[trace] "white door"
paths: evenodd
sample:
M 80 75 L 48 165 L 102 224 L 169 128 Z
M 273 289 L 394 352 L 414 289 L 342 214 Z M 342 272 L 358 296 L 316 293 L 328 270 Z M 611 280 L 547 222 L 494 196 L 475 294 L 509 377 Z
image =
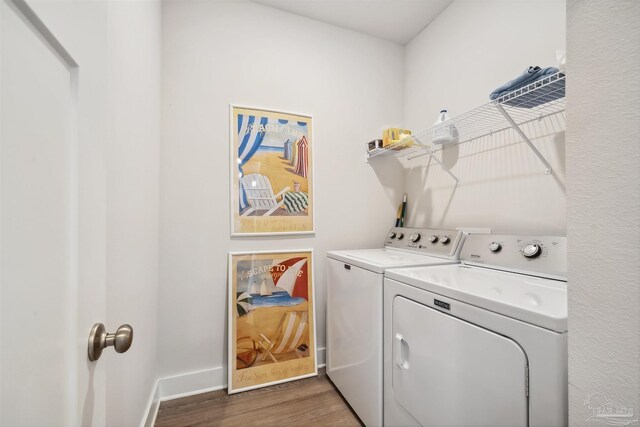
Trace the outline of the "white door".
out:
M 393 301 L 392 394 L 397 403 L 421 426 L 528 426 L 528 400 L 526 394 L 526 356 L 521 347 L 510 339 L 397 295 Z
M 47 27 L 24 1 L 0 0 L 1 44 L 0 255 L 1 350 L 0 369 L 1 391 L 0 426 L 67 426 L 104 424 L 104 375 L 102 364 L 87 361 L 87 337 L 93 322 L 104 320 L 104 267 L 99 259 L 104 253 L 104 222 L 91 214 L 91 197 L 103 193 L 104 175 L 86 167 L 87 145 L 91 144 L 95 156 L 97 141 L 84 141 L 79 130 L 79 121 L 89 119 L 83 112 L 78 93 L 79 82 L 83 77 L 83 67 Z

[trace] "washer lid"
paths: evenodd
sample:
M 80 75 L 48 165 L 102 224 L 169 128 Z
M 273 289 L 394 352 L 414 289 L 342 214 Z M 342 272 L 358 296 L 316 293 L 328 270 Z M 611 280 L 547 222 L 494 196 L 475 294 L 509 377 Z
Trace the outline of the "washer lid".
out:
M 379 273 L 383 273 L 387 268 L 394 268 L 418 266 L 433 265 L 440 265 L 458 263 L 459 261 L 417 254 L 411 252 L 384 248 L 376 249 L 351 250 L 339 251 L 332 251 L 327 253 L 328 257 L 334 259 L 372 271 Z
M 423 289 L 541 327 L 559 332 L 567 332 L 567 282 L 464 265 L 451 265 L 425 268 L 420 267 L 386 270 L 386 277 Z

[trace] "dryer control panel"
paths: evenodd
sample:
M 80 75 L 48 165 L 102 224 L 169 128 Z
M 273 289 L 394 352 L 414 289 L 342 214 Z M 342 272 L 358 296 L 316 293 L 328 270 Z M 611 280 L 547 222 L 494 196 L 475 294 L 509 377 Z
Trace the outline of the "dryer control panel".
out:
M 465 236 L 463 232 L 458 230 L 437 229 L 398 227 L 394 227 L 389 232 L 385 240 L 385 247 L 389 247 L 408 250 L 429 255 L 458 259 L 461 247 Z
M 461 252 L 462 263 L 481 265 L 502 270 L 566 280 L 566 237 L 526 235 L 478 235 L 471 234 L 466 240 Z

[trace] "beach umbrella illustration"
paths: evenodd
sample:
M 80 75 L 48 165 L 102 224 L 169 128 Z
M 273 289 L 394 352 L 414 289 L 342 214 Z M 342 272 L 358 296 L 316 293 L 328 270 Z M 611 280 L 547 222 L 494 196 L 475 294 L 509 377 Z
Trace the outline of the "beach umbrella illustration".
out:
M 251 305 L 252 299 L 251 295 L 247 292 L 243 292 L 238 294 L 236 301 L 236 306 L 238 317 L 240 317 L 250 312 L 253 308 Z
M 271 274 L 272 274 L 276 287 L 285 291 L 292 297 L 300 297 L 308 300 L 308 289 L 307 285 L 308 281 L 307 270 L 306 265 L 307 259 L 303 257 L 298 257 L 285 260 L 276 265 Z M 284 273 L 280 274 L 279 272 L 284 271 Z

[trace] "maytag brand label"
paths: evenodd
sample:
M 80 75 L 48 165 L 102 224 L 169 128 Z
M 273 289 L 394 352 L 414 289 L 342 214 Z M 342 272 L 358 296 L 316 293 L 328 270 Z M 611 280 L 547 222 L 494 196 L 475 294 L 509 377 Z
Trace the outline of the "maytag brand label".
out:
M 445 309 L 450 310 L 450 304 L 439 300 L 438 299 L 434 299 L 434 303 L 435 305 Z

